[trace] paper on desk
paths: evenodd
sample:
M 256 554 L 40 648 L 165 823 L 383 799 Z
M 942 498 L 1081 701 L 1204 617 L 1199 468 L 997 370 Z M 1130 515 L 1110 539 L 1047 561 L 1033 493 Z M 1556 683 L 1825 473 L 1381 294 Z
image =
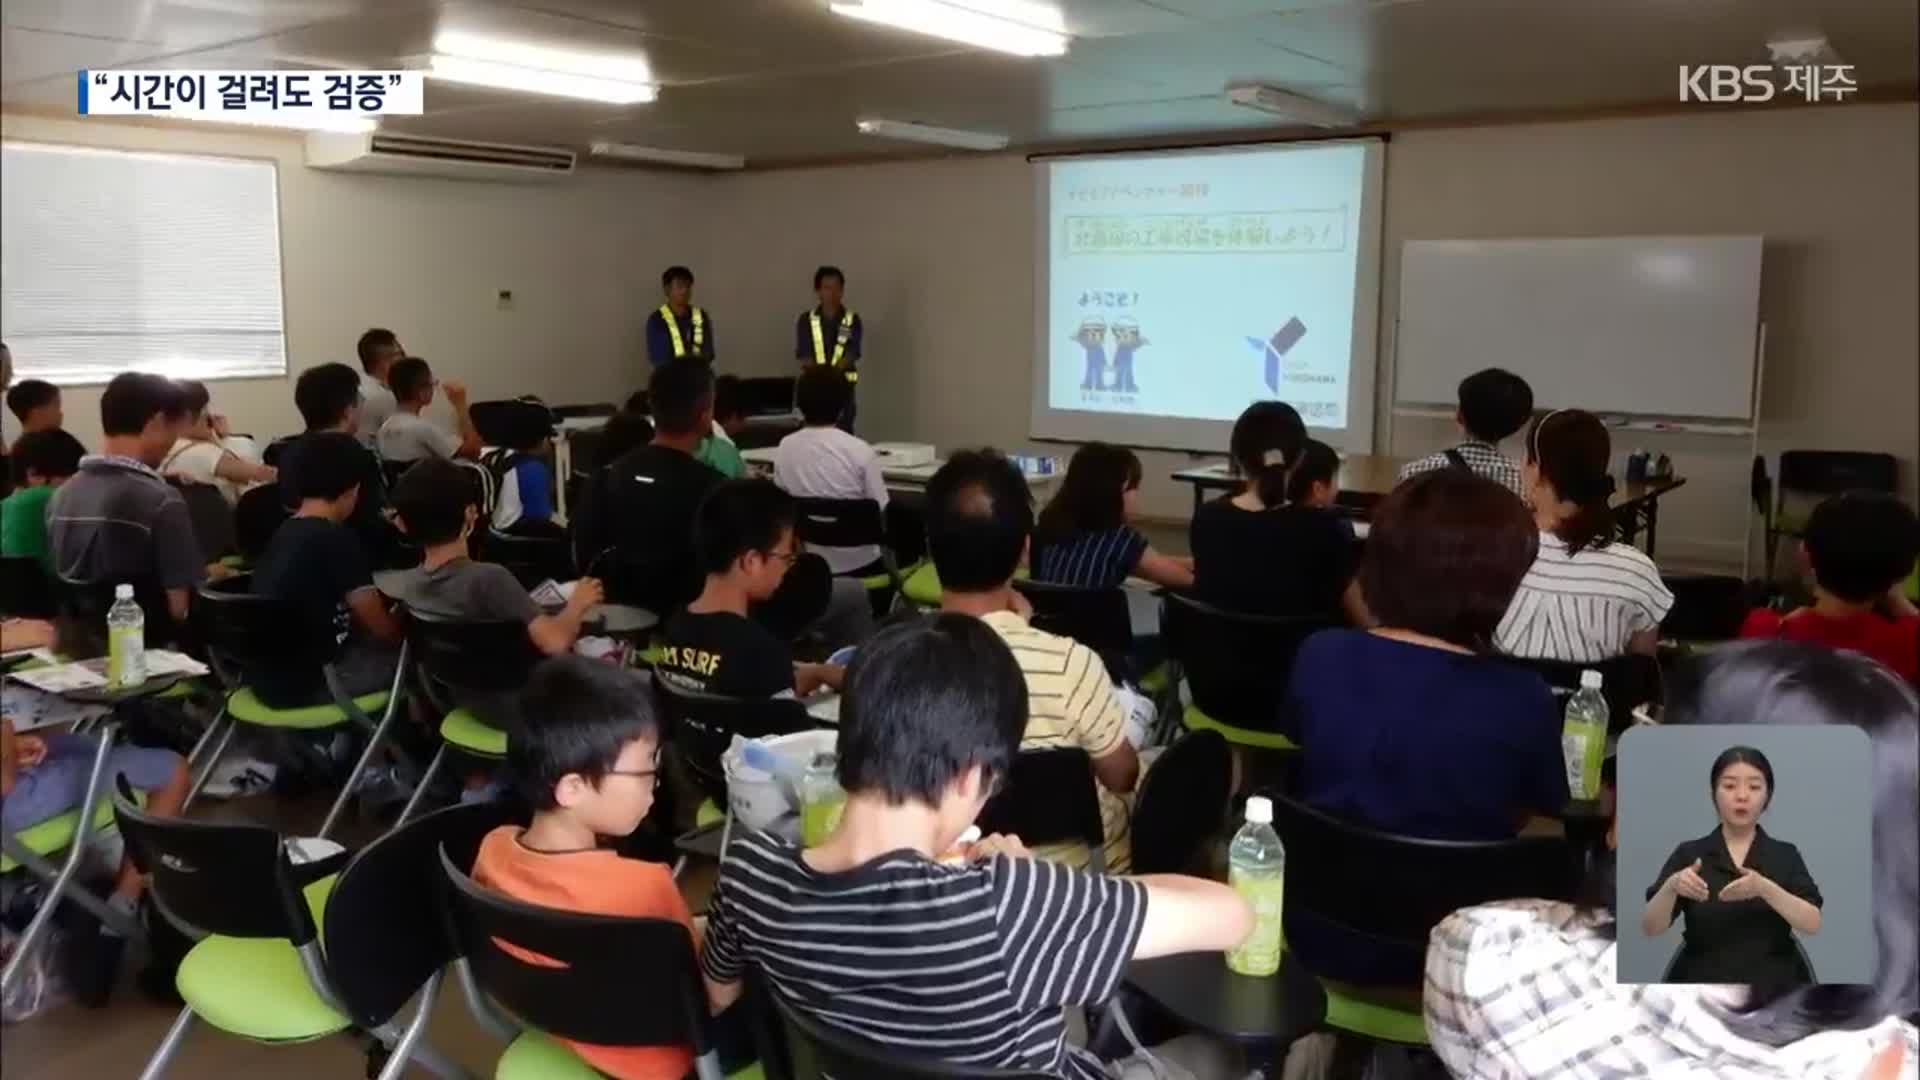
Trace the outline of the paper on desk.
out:
M 531 596 L 537 606 L 551 608 L 563 607 L 569 600 L 577 583 L 572 581 L 562 584 L 549 578 L 531 591 Z
M 16 732 L 25 732 L 47 727 L 69 724 L 108 715 L 112 709 L 105 705 L 76 703 L 9 679 L 0 690 L 0 710 L 11 722 Z
M 9 677 L 36 689 L 52 694 L 101 689 L 106 686 L 107 658 L 96 659 L 12 672 Z M 144 653 L 148 679 L 172 676 L 199 677 L 209 674 L 209 668 L 189 656 L 169 650 L 149 650 Z

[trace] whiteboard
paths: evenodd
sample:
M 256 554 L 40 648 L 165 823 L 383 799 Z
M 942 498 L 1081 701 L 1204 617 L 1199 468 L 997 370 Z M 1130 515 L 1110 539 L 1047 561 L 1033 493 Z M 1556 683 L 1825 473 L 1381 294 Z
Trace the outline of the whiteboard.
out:
M 1505 367 L 1530 381 L 1539 408 L 1579 407 L 1594 412 L 1666 417 L 1751 420 L 1753 416 L 1762 238 L 1756 235 L 1409 241 L 1402 248 L 1394 398 L 1400 405 L 1455 405 L 1459 380 L 1486 367 Z

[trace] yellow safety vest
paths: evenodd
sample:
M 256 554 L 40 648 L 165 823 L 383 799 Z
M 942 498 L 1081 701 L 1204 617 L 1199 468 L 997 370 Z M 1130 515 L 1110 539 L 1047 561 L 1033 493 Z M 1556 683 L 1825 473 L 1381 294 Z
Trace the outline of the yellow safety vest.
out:
M 825 345 L 821 313 L 816 308 L 809 316 L 816 364 L 828 364 L 837 368 L 842 367 L 846 346 L 851 336 L 855 315 L 851 309 L 844 310 L 839 322 L 836 343 L 829 361 Z M 858 370 L 846 370 L 849 383 L 858 381 Z
M 676 317 L 669 305 L 663 304 L 659 310 L 670 336 L 675 358 L 681 358 L 688 355 Z M 694 355 L 704 354 L 704 311 L 697 307 L 691 307 L 690 311 L 691 317 Z

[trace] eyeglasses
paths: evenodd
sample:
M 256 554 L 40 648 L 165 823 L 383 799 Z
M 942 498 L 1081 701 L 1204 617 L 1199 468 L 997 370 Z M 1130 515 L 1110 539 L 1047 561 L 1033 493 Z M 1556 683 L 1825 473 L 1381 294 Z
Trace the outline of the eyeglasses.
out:
M 796 562 L 799 555 L 798 550 L 784 552 L 776 551 L 766 553 L 766 559 L 782 562 L 790 566 Z

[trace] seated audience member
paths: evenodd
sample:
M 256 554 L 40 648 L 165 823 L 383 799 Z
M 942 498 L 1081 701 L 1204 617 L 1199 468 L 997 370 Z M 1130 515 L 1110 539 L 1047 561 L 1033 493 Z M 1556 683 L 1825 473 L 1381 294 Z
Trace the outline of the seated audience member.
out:
M 843 1032 L 948 1063 L 1014 1069 L 1082 1080 L 1109 1076 L 1102 1061 L 1066 1041 L 1066 1009 L 1102 1003 L 1114 994 L 1130 961 L 1178 953 L 1223 951 L 1238 945 L 1254 928 L 1251 909 L 1228 885 L 1179 875 L 1108 876 L 1033 859 L 1016 838 L 991 836 L 965 850 L 954 847 L 1009 768 L 1029 713 L 1028 692 L 1014 657 L 999 635 L 976 619 L 946 614 L 891 625 L 862 647 L 849 670 L 839 732 L 838 779 L 849 795 L 840 823 L 820 846 L 802 849 L 765 833 L 738 831 L 725 856 L 713 896 L 701 965 L 716 1009 L 737 1000 L 749 970 L 799 1012 Z M 1228 1075 L 1224 1061 L 1200 1061 L 1191 1051 L 1210 1048 L 1203 1040 L 1181 1039 L 1157 1049 L 1160 1058 L 1202 1076 Z
M 646 413 L 626 409 L 610 417 L 602 430 L 599 452 L 602 463 L 609 462 L 635 449 L 651 442 L 655 434 L 654 426 Z
M 1371 630 L 1326 630 L 1309 637 L 1297 653 L 1281 715 L 1281 730 L 1302 747 L 1300 798 L 1341 819 L 1392 833 L 1438 839 L 1487 840 L 1512 837 L 1530 815 L 1558 815 L 1568 798 L 1559 707 L 1541 675 L 1488 656 L 1496 627 L 1535 554 L 1538 534 L 1523 504 L 1496 483 L 1462 470 L 1438 470 L 1402 483 L 1376 510 L 1360 573 L 1365 602 L 1379 625 Z
M 397 410 L 396 399 L 388 384 L 388 376 L 394 363 L 406 356 L 405 351 L 393 331 L 381 328 L 370 328 L 360 336 L 356 347 L 363 374 L 358 376 L 362 406 L 354 433 L 368 449 L 375 449 L 378 431 Z
M 434 401 L 436 387 L 442 387 L 425 360 L 418 357 L 405 357 L 394 362 L 388 374 L 388 382 L 396 403 L 394 413 L 381 424 L 376 440 L 378 453 L 384 461 L 408 463 L 426 458 L 476 458 L 483 447 L 468 410 L 468 391 L 462 382 L 450 381 L 443 385 L 455 419 L 458 431 L 451 432 L 437 426 L 421 415 Z
M 6 407 L 19 419 L 21 436 L 43 431 L 62 429 L 64 421 L 61 392 L 57 386 L 39 379 L 25 379 L 5 390 Z
M 633 833 L 652 809 L 660 778 L 662 727 L 651 688 L 640 674 L 604 662 L 571 656 L 546 660 L 536 669 L 519 702 L 525 726 L 508 737 L 507 768 L 515 786 L 534 812 L 529 826 L 500 826 L 483 838 L 471 874 L 476 883 L 517 900 L 547 908 L 601 916 L 670 919 L 688 926 L 698 949 L 701 935 L 667 865 L 622 856 L 605 844 Z M 567 1045 L 598 1073 L 621 1080 L 675 1080 L 690 1075 L 693 1056 L 689 1047 L 603 1045 L 567 1041 Z M 754 1059 L 753 1043 L 743 1007 L 720 1014 L 715 1035 L 723 1070 L 735 1070 Z M 531 962 L 542 958 L 502 945 Z
M 710 434 L 702 441 L 695 455 L 698 460 L 730 479 L 742 476 L 747 469 L 733 438 L 745 425 L 746 418 L 739 388 L 739 377 L 731 375 L 720 375 L 715 378 L 714 395 L 714 415 Z
M 569 653 L 579 636 L 585 615 L 604 600 L 600 582 L 589 577 L 578 580 L 564 608 L 553 614 L 542 613 L 528 592 L 505 566 L 469 558 L 469 542 L 478 520 L 480 495 L 472 471 L 449 461 L 435 459 L 419 462 L 404 474 L 392 494 L 401 529 L 425 551 L 421 566 L 383 578 L 383 589 L 411 611 L 431 618 L 469 622 L 518 622 L 526 625 L 530 643 L 547 657 Z
M 1520 469 L 1499 450 L 1499 443 L 1519 431 L 1533 412 L 1532 388 L 1519 376 L 1499 368 L 1489 368 L 1464 378 L 1459 385 L 1456 420 L 1466 439 L 1452 447 L 1404 465 L 1398 476 L 1403 481 L 1418 474 L 1445 468 L 1458 468 L 1496 481 L 1524 499 L 1529 494 Z
M 279 468 L 279 489 L 283 503 L 290 512 L 298 507 L 299 474 L 306 449 L 316 441 L 333 445 L 338 440 L 316 439 L 319 435 L 343 433 L 356 436 L 362 425 L 362 382 L 360 376 L 343 363 L 327 363 L 303 371 L 295 384 L 295 401 L 305 423 L 306 433 L 277 440 L 269 446 L 265 457 Z M 365 447 L 358 460 L 359 493 L 347 525 L 360 541 L 375 569 L 412 559 L 400 557 L 400 539 L 386 515 L 387 495 L 385 478 L 378 457 Z
M 1537 899 L 1518 899 L 1461 909 L 1433 928 L 1425 960 L 1424 1020 L 1433 1051 L 1456 1076 L 1547 1076 L 1579 1061 L 1581 1075 L 1866 1080 L 1914 1076 L 1920 991 L 1915 945 L 1920 926 L 1920 823 L 1913 794 L 1920 781 L 1914 689 L 1867 659 L 1791 642 L 1748 642 L 1696 656 L 1676 671 L 1668 686 L 1665 724 L 1820 724 L 1863 728 L 1871 743 L 1872 923 L 1877 944 L 1874 976 L 1864 984 L 1783 986 L 1629 985 L 1617 981 L 1617 921 L 1614 853 L 1605 851 L 1589 886 L 1590 906 Z
M 1073 454 L 1059 489 L 1039 515 L 1031 557 L 1032 578 L 1038 582 L 1092 589 L 1118 588 L 1131 574 L 1167 588 L 1189 588 L 1194 583 L 1193 559 L 1167 556 L 1152 549 L 1145 535 L 1131 524 L 1142 474 L 1141 462 L 1130 449 L 1097 442 L 1084 445 Z
M 780 588 L 796 557 L 795 505 L 791 496 L 763 478 L 727 481 L 714 488 L 700 504 L 694 522 L 694 547 L 706 583 L 699 597 L 667 622 L 655 671 L 659 677 L 686 689 L 733 698 L 761 698 L 810 694 L 821 687 L 840 688 L 842 668 L 833 664 L 795 664 L 789 645 L 748 615 L 751 607 L 768 601 Z
M 482 461 L 497 477 L 497 496 L 489 525 L 498 532 L 541 537 L 564 536 L 564 530 L 552 520 L 555 510 L 555 489 L 553 472 L 545 460 L 552 447 L 553 430 L 550 416 L 544 405 L 529 403 L 527 408 L 517 410 L 502 437 L 504 452 L 490 450 Z
M 664 613 L 682 608 L 700 593 L 704 579 L 693 549 L 693 524 L 699 504 L 726 479 L 692 455 L 711 427 L 713 374 L 706 361 L 683 357 L 655 366 L 649 385 L 649 405 L 655 430 L 653 439 L 602 466 L 584 498 L 575 531 L 580 565 L 591 573 L 603 566 L 610 600 Z M 798 558 L 779 589 L 754 615 L 784 640 L 791 640 L 827 614 L 832 588 L 824 562 L 811 555 Z M 872 625 L 863 595 L 852 618 L 837 619 L 829 642 L 835 646 L 859 641 L 858 615 Z
M 49 548 L 55 575 L 69 584 L 106 588 L 127 582 L 164 593 L 166 612 L 177 625 L 186 622 L 191 591 L 206 578 L 206 567 L 184 497 L 156 471 L 186 423 L 186 408 L 181 388 L 161 376 L 125 372 L 111 380 L 99 399 L 103 436 L 101 453 L 82 458 L 78 472 L 54 493 L 47 510 Z M 169 631 L 150 625 L 157 613 L 149 608 L 148 640 L 167 640 Z
M 80 807 L 84 799 L 98 748 L 97 736 L 45 731 L 15 734 L 12 719 L 0 716 L 0 834 L 9 836 Z M 108 785 L 122 775 L 133 788 L 147 794 L 146 811 L 165 818 L 179 815 L 191 781 L 184 760 L 172 751 L 116 744 L 108 753 L 105 776 Z M 129 859 L 122 859 L 110 901 L 118 908 L 131 914 L 143 887 L 142 875 Z M 100 795 L 107 796 L 113 788 L 103 786 Z
M 1361 626 L 1367 621 L 1355 576 L 1359 553 L 1350 522 L 1331 509 L 1337 496 L 1338 456 L 1325 444 L 1307 440 L 1298 413 L 1282 402 L 1260 402 L 1250 407 L 1237 422 L 1229 444 L 1233 460 L 1247 483 L 1240 493 L 1202 505 L 1189 526 L 1195 573 L 1194 596 L 1217 607 L 1256 615 L 1342 617 Z
M 774 454 L 774 481 L 797 498 L 872 500 L 884 511 L 890 496 L 881 473 L 878 455 L 870 444 L 836 426 L 853 392 L 843 370 L 825 365 L 809 366 L 797 381 L 796 398 L 804 427 L 782 439 Z M 879 572 L 881 556 L 880 546 L 840 547 L 808 545 L 810 550 L 824 558 L 835 575 L 863 575 Z
M 979 617 L 1012 647 L 1027 688 L 1028 713 L 1020 740 L 1023 750 L 1075 745 L 1091 756 L 1102 811 L 1106 862 L 1116 873 L 1130 868 L 1130 801 L 1142 769 L 1135 742 L 1144 740 L 1144 727 L 1129 738 L 1129 709 L 1097 653 L 1075 640 L 1038 630 L 1027 624 L 1032 610 L 1011 585 L 1034 528 L 1030 493 L 1017 466 L 993 451 L 964 451 L 953 455 L 928 484 L 925 506 L 929 551 L 942 585 L 942 610 Z M 1047 851 L 1047 856 L 1084 863 L 1088 854 L 1076 846 Z
M 1815 508 L 1803 533 L 1802 552 L 1814 578 L 1814 603 L 1784 615 L 1763 608 L 1750 613 L 1742 629 L 1742 637 L 1778 637 L 1856 651 L 1876 659 L 1910 681 L 1920 681 L 1920 612 L 1902 590 L 1904 579 L 1912 572 L 1920 545 L 1920 525 L 1913 510 L 1890 494 L 1855 492 L 1830 497 Z
M 291 631 L 313 642 L 305 657 L 289 669 L 246 673 L 257 694 L 272 708 L 292 708 L 331 701 L 321 668 L 326 662 L 334 663 L 344 691 L 354 698 L 389 688 L 405 628 L 374 586 L 366 553 L 346 526 L 357 498 L 364 450 L 353 437 L 339 432 L 314 435 L 303 450 L 294 496 L 300 501 L 293 517 L 279 527 L 252 574 L 253 593 L 278 599 L 301 624 Z
M 186 482 L 216 487 L 229 505 L 234 504 L 243 490 L 253 485 L 275 482 L 278 470 L 250 458 L 254 451 L 250 445 L 232 438 L 227 419 L 210 411 L 210 394 L 204 384 L 196 381 L 180 381 L 188 412 L 188 423 L 159 468 L 163 474 Z
M 32 558 L 51 569 L 47 525 L 48 506 L 57 488 L 77 473 L 85 451 L 77 439 L 63 430 L 56 428 L 29 432 L 16 441 L 12 457 L 20 485 L 0 502 L 0 556 Z
M 1592 414 L 1577 410 L 1557 410 L 1534 420 L 1528 434 L 1524 476 L 1539 535 L 1539 551 L 1495 634 L 1498 650 L 1517 657 L 1589 663 L 1631 653 L 1655 654 L 1661 622 L 1675 601 L 1652 560 L 1637 548 L 1616 541 L 1609 499 L 1615 486 L 1609 473 L 1610 437 L 1604 425 Z

